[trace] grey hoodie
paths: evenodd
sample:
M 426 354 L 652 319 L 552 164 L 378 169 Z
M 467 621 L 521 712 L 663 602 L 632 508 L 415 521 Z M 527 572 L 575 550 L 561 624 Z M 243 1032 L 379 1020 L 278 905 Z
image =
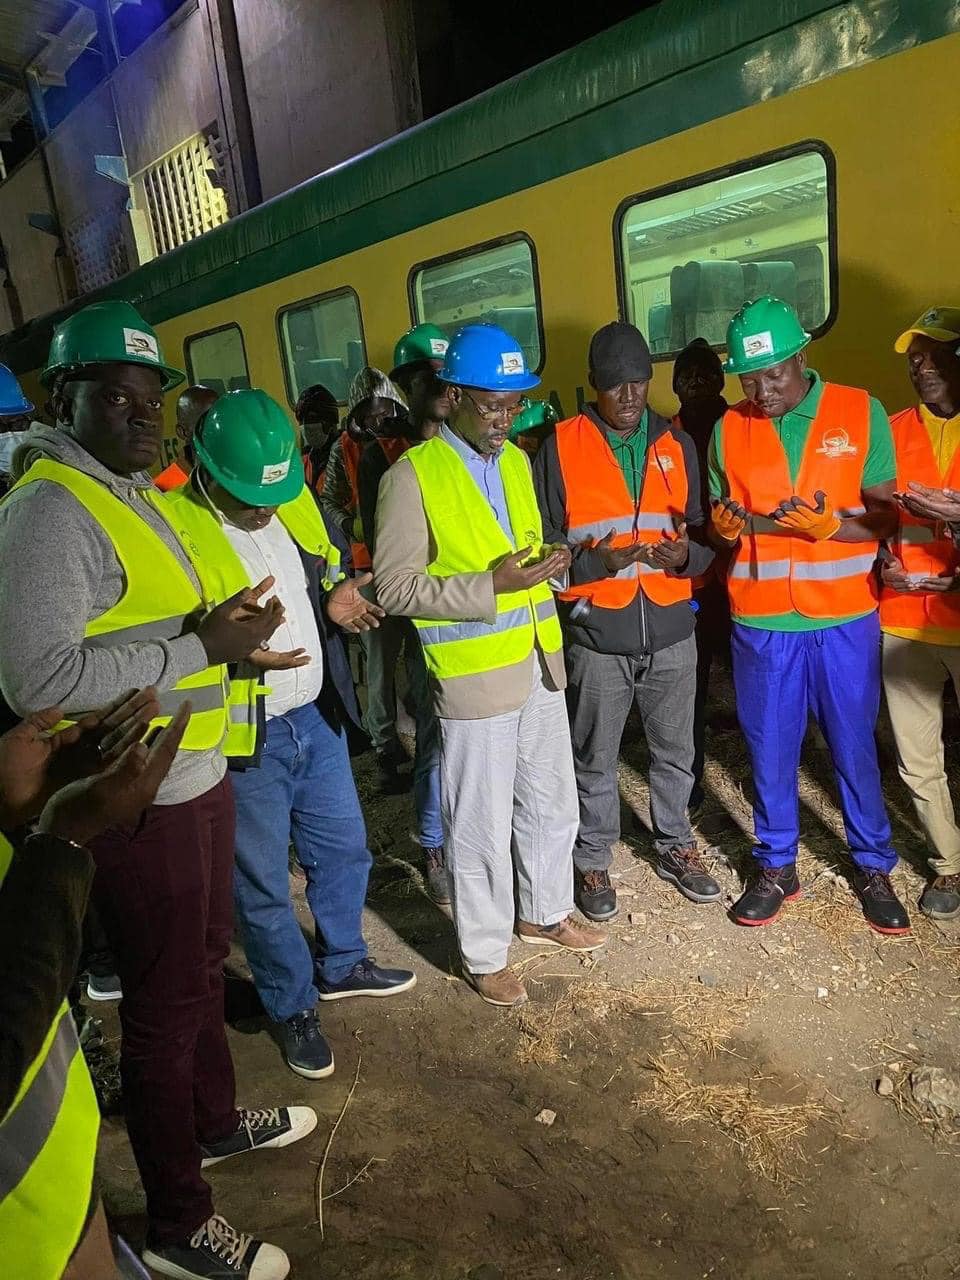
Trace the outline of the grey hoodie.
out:
M 86 623 L 118 603 L 125 579 L 109 538 L 81 504 L 62 485 L 40 480 L 10 494 L 0 505 L 0 691 L 11 710 L 20 716 L 58 704 L 70 715 L 102 706 L 126 690 L 153 684 L 163 691 L 208 666 L 203 644 L 194 633 L 172 639 L 88 649 L 82 645 Z M 64 462 L 103 484 L 151 527 L 171 550 L 196 586 L 197 580 L 191 564 L 168 525 L 142 496 L 153 486 L 145 473 L 130 478 L 114 475 L 63 431 L 35 423 L 14 454 L 11 474 L 18 479 L 40 457 Z M 180 752 L 156 799 L 158 804 L 181 804 L 207 792 L 222 779 L 227 765 L 220 750 Z

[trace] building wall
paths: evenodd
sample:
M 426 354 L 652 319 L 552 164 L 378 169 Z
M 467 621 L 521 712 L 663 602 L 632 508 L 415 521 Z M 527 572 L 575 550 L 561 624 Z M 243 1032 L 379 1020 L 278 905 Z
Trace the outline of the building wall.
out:
M 18 292 L 24 318 L 29 318 L 56 308 L 61 302 L 55 262 L 57 238 L 29 226 L 28 216 L 35 213 L 49 214 L 51 210 L 40 157 L 35 154 L 18 167 L 0 188 L 0 233 L 7 259 L 9 275 Z M 0 289 L 0 332 L 14 327 L 5 290 Z
M 408 0 L 260 0 L 255 4 L 237 4 L 236 11 L 247 92 L 252 115 L 263 196 L 267 199 L 411 126 L 421 118 L 412 17 Z

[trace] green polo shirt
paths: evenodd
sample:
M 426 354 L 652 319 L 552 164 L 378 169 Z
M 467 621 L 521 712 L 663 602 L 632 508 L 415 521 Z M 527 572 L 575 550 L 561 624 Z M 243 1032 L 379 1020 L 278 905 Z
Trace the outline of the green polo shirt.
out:
M 807 373 L 811 386 L 803 400 L 791 411 L 778 419 L 771 419 L 786 454 L 792 484 L 796 483 L 810 429 L 819 407 L 823 392 L 823 382 L 816 372 L 808 369 Z M 861 485 L 865 489 L 893 481 L 897 475 L 893 441 L 887 414 L 880 401 L 870 398 L 869 441 Z M 792 611 L 787 613 L 762 617 L 739 617 L 735 620 L 743 625 L 774 631 L 805 631 L 843 624 L 868 615 L 864 613 L 828 619 L 813 619 Z M 708 483 L 711 500 L 722 499 L 730 495 L 723 462 L 720 425 L 718 421 L 711 438 L 708 453 Z M 800 495 L 811 501 L 813 495 Z
M 646 407 L 637 425 L 628 435 L 623 436 L 603 424 L 606 439 L 611 448 L 623 475 L 632 499 L 636 503 L 641 493 L 646 462 L 649 412 Z M 595 420 L 602 423 L 598 413 Z

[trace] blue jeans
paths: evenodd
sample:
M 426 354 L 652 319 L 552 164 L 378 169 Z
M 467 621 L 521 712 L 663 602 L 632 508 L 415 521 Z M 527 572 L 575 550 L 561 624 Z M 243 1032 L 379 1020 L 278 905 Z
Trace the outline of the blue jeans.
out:
M 405 657 L 408 687 L 415 704 L 416 744 L 413 775 L 414 781 L 414 799 L 419 827 L 418 838 L 423 848 L 435 848 L 443 845 L 440 790 L 440 731 L 438 719 L 434 713 L 428 675 L 421 643 L 411 622 L 411 633 L 405 644 Z
M 262 1003 L 270 1017 L 279 1022 L 316 1005 L 315 969 L 325 981 L 340 981 L 368 953 L 362 934 L 362 914 L 372 858 L 366 844 L 366 832 L 350 764 L 345 733 L 332 730 L 313 703 L 268 721 L 260 767 L 232 773 L 237 814 L 235 888 L 236 911 L 243 931 L 246 954 Z M 316 937 L 314 957 L 299 925 L 290 897 L 288 862 L 291 837 L 298 862 L 307 876 L 306 898 L 315 922 Z
M 799 837 L 798 771 L 809 713 L 816 719 L 832 756 L 847 841 L 855 864 L 864 869 L 889 872 L 896 862 L 883 796 L 874 735 L 880 697 L 880 633 L 877 613 L 852 622 L 808 632 L 778 632 L 733 624 L 731 647 L 737 712 L 751 758 L 754 788 L 755 857 L 762 865 L 773 868 L 795 862 Z

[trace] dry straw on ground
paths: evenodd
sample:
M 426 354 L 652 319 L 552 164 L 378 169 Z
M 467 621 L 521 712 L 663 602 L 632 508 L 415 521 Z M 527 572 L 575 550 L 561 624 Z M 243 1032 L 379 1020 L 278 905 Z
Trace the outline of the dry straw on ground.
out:
M 814 1101 L 769 1103 L 760 1096 L 760 1077 L 745 1084 L 728 1085 L 695 1083 L 688 1078 L 681 1066 L 660 1057 L 652 1060 L 650 1066 L 655 1074 L 652 1089 L 634 1100 L 633 1105 L 640 1113 L 657 1115 L 678 1125 L 700 1124 L 717 1131 L 736 1145 L 751 1172 L 782 1186 L 796 1181 L 795 1165 L 807 1162 L 801 1145 L 812 1124 L 828 1115 L 826 1106 Z

